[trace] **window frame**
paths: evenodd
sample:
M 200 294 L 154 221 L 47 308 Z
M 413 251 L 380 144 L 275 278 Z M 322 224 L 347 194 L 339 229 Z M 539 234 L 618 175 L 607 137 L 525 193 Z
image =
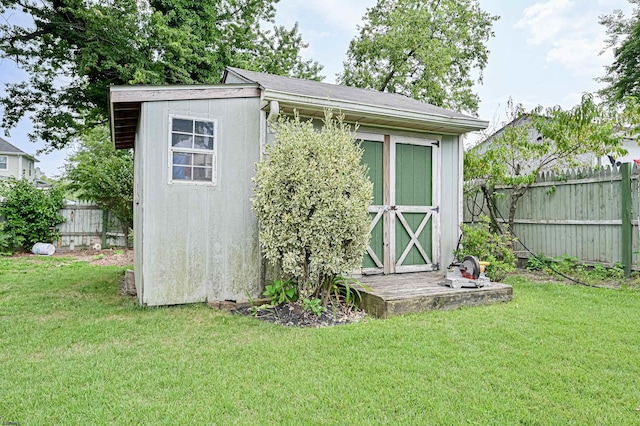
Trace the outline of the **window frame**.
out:
M 218 120 L 203 116 L 179 114 L 169 114 L 167 142 L 168 148 L 168 184 L 179 184 L 207 186 L 216 186 L 218 182 L 217 175 L 218 170 L 217 166 L 218 140 Z M 189 120 L 192 121 L 205 121 L 213 124 L 213 150 L 206 149 L 174 147 L 172 143 L 173 131 L 173 119 Z M 173 179 L 173 153 L 182 153 L 199 154 L 212 155 L 212 173 L 211 180 L 195 180 Z M 176 132 L 179 134 L 187 134 L 184 132 Z M 194 132 L 190 134 L 195 137 L 196 133 Z M 192 171 L 194 166 L 192 165 Z
M 4 157 L 4 167 L 0 166 L 0 170 L 8 170 L 9 161 L 8 160 L 8 156 L 4 155 L 0 155 L 0 159 L 3 159 Z

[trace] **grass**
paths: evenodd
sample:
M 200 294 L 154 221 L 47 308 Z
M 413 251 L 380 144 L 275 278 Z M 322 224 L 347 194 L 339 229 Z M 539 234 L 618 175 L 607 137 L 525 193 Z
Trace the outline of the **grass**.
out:
M 483 424 L 600 424 L 640 424 L 640 291 L 626 289 L 614 290 L 531 283 L 519 277 L 510 277 L 516 295 L 512 303 L 421 314 L 324 329 L 292 329 L 216 311 L 202 305 L 161 308 L 139 308 L 134 301 L 116 294 L 124 268 L 91 265 L 70 259 L 30 258 L 0 258 L 0 423 L 41 424 L 335 424 Z

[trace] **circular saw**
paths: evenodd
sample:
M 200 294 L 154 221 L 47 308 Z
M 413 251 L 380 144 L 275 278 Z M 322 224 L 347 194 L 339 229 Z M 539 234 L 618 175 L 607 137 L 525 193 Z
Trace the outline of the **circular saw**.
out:
M 445 283 L 445 285 L 454 288 L 476 288 L 483 287 L 489 280 L 482 273 L 481 265 L 477 257 L 473 256 L 465 256 L 461 262 L 455 262 L 451 264 L 447 272 Z

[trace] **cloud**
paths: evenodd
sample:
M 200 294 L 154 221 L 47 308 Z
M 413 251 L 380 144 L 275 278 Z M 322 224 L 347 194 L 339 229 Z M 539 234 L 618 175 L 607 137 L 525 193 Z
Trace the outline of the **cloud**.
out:
M 527 44 L 532 48 L 546 49 L 545 61 L 549 65 L 558 64 L 575 77 L 586 77 L 595 76 L 603 73 L 603 66 L 611 63 L 613 59 L 610 50 L 600 54 L 604 49 L 605 29 L 598 22 L 598 16 L 611 12 L 621 2 L 617 0 L 611 0 L 592 2 L 569 0 L 549 0 L 538 2 L 524 9 L 522 16 L 513 27 L 526 33 Z
M 309 1 L 281 0 L 277 6 L 278 15 L 277 20 L 289 25 L 296 21 L 300 21 L 301 25 L 305 20 L 321 21 L 325 28 L 325 32 L 331 34 L 337 32 L 344 34 L 350 38 L 357 34 L 357 26 L 362 24 L 362 19 L 367 9 L 375 5 L 375 0 L 325 0 L 314 2 Z
M 565 109 L 568 109 L 580 104 L 582 99 L 583 93 L 579 93 L 575 92 L 574 93 L 570 93 L 563 97 L 561 101 L 560 106 Z
M 584 37 L 575 39 L 569 38 L 560 39 L 555 41 L 552 48 L 547 52 L 546 61 L 550 63 L 557 63 L 561 65 L 575 76 L 585 76 L 587 77 L 599 74 L 603 72 L 603 67 L 613 61 L 613 57 L 611 51 L 605 51 L 602 55 L 598 55 L 605 47 L 604 39 L 598 37 L 590 39 Z
M 348 32 L 352 36 L 357 33 L 357 26 L 362 24 L 362 19 L 367 9 L 375 5 L 375 0 L 353 0 L 349 1 L 341 0 L 323 0 L 321 1 L 305 2 L 306 6 L 322 17 L 324 21 L 338 28 L 343 31 Z
M 549 1 L 536 3 L 524 9 L 523 16 L 513 27 L 517 29 L 522 29 L 530 32 L 527 42 L 531 45 L 539 45 L 552 40 L 569 26 L 575 26 L 570 18 L 570 14 L 575 4 L 573 0 L 549 0 Z

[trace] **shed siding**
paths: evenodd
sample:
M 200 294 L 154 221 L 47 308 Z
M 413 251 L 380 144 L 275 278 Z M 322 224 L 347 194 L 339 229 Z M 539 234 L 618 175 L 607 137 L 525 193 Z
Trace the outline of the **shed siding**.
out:
M 142 190 L 143 186 L 146 153 L 147 151 L 145 143 L 147 132 L 144 126 L 139 125 L 136 134 L 134 145 L 134 252 L 134 271 L 137 293 L 140 304 L 143 304 L 145 300 L 144 294 L 146 286 L 145 275 L 145 266 L 143 262 L 145 251 L 144 239 L 146 235 L 145 229 L 144 212 L 145 214 L 144 202 L 145 192 Z M 147 115 L 148 104 L 143 103 L 141 107 L 141 118 Z
M 145 197 L 143 210 L 141 200 L 136 206 L 136 214 L 142 217 L 142 243 L 145 247 L 141 257 L 141 265 L 136 264 L 136 271 L 142 270 L 142 303 L 149 305 L 166 305 L 210 300 L 243 299 L 258 294 L 260 265 L 257 221 L 252 213 L 250 199 L 253 189 L 251 179 L 254 173 L 254 164 L 259 161 L 260 149 L 259 98 L 239 98 L 190 101 L 145 102 L 142 111 L 141 127 L 136 147 L 142 147 L 135 157 L 145 159 L 136 163 L 137 191 Z M 169 114 L 217 120 L 217 186 L 169 183 Z
M 441 231 L 441 242 L 440 269 L 442 270 L 448 266 L 453 260 L 453 252 L 456 248 L 460 230 L 459 215 L 460 211 L 459 188 L 462 183 L 459 156 L 464 154 L 458 136 L 446 135 L 442 137 L 441 147 L 441 203 L 440 207 Z
M 226 84 L 238 84 L 247 83 L 247 80 L 241 78 L 231 73 L 228 73 L 224 82 Z

